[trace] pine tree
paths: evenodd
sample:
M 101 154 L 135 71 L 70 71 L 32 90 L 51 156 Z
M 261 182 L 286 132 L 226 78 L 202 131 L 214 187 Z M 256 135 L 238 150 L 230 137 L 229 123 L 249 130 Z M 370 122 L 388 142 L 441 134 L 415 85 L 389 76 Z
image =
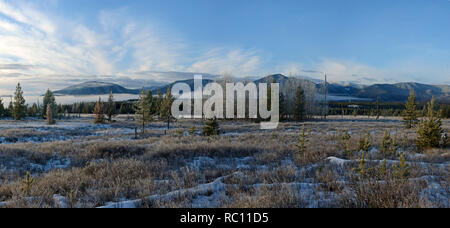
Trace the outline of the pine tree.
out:
M 107 116 L 109 122 L 112 122 L 112 118 L 117 114 L 116 103 L 114 101 L 114 97 L 111 89 L 109 96 L 108 101 L 105 106 L 105 113 Z
M 403 153 L 400 154 L 399 163 L 395 165 L 393 165 L 394 170 L 392 173 L 394 176 L 395 177 L 399 179 L 403 179 L 403 180 L 407 178 L 409 174 L 409 168 L 406 162 L 406 161 L 405 157 Z
M 10 102 L 7 110 L 7 115 L 8 117 L 12 117 L 13 115 L 14 105 L 13 107 L 13 102 Z
M 171 89 L 170 86 L 169 86 L 165 97 L 161 105 L 160 115 L 162 120 L 168 121 L 167 122 L 167 128 L 170 129 L 170 122 L 173 118 L 171 111 L 173 100 L 174 102 L 174 99 L 171 93 Z
M 162 104 L 164 100 L 164 98 L 159 88 L 157 91 L 157 98 L 155 104 L 155 110 L 157 115 L 160 116 L 161 116 L 161 112 Z
M 31 175 L 30 172 L 27 172 L 25 178 L 23 182 L 24 186 L 23 185 L 23 190 L 26 194 L 28 196 L 30 195 L 32 186 L 34 183 L 34 179 Z
M 23 96 L 23 92 L 19 82 L 18 83 L 15 94 L 12 112 L 13 116 L 15 120 L 20 120 L 26 116 L 26 111 L 25 100 Z
M 5 110 L 3 102 L 3 101 L 0 97 L 0 117 L 6 116 L 5 115 Z
M 45 94 L 43 100 L 42 108 L 41 112 L 41 116 L 45 118 L 47 110 L 47 106 L 50 105 L 52 110 L 53 117 L 55 117 L 56 116 L 58 112 L 58 108 L 56 102 L 55 97 L 52 91 L 48 89 Z
M 219 135 L 220 133 L 220 128 L 218 122 L 216 118 L 212 118 L 214 119 L 209 119 L 205 122 L 205 126 L 203 128 L 203 135 L 206 136 L 212 136 Z
M 384 159 L 380 167 L 379 168 L 379 177 L 381 178 L 385 178 L 387 175 L 387 161 L 388 160 Z
M 279 110 L 280 120 L 285 120 L 286 118 L 287 111 L 286 110 L 286 102 L 284 94 L 281 92 L 280 91 L 279 100 Z
M 403 117 L 405 124 L 406 128 L 411 128 L 418 124 L 417 113 L 417 107 L 416 96 L 414 90 L 411 90 L 408 100 L 405 105 L 405 109 L 403 113 Z
M 38 114 L 39 110 L 38 112 L 38 108 L 36 104 L 37 103 L 32 103 L 34 104 L 30 107 L 29 111 L 29 115 L 30 117 L 34 117 Z
M 119 113 L 122 114 L 127 114 L 126 110 L 125 105 L 123 102 L 120 106 Z
M 366 136 L 367 137 L 361 137 L 359 141 L 359 150 L 363 151 L 368 152 L 371 150 L 372 146 L 370 142 L 371 135 L 369 131 Z
M 379 97 L 377 97 L 376 106 L 376 119 L 378 120 L 380 117 L 380 113 L 381 115 L 380 110 L 380 102 Z
M 137 105 L 135 115 L 136 122 L 142 125 L 142 132 L 144 135 L 145 131 L 145 126 L 146 122 L 148 122 L 153 121 L 154 109 L 153 111 L 154 103 L 152 94 L 150 90 L 146 91 L 143 89 L 141 92 Z
M 309 140 L 308 141 L 307 137 L 304 125 L 302 128 L 302 132 L 300 133 L 300 137 L 299 137 L 297 145 L 296 145 L 298 153 L 303 156 L 306 153 L 307 147 L 306 145 Z
M 301 86 L 300 85 L 297 89 L 295 98 L 294 99 L 294 115 L 297 121 L 304 121 L 305 119 L 306 114 L 305 111 L 305 97 L 304 92 Z
M 387 130 L 385 130 L 385 132 L 382 143 L 381 147 L 381 151 L 385 157 L 390 156 L 392 151 L 393 143 L 393 139 L 392 139 L 389 131 Z
M 51 106 L 49 105 L 48 104 L 47 109 L 46 116 L 48 125 L 52 125 L 56 123 L 55 122 L 53 118 L 53 114 L 52 111 L 53 113 Z
M 358 173 L 360 175 L 359 178 L 362 179 L 365 175 L 366 171 L 365 170 L 365 163 L 366 165 L 365 158 L 365 152 L 362 152 L 361 159 L 360 158 L 358 167 L 353 169 L 353 171 Z
M 439 147 L 443 131 L 441 119 L 438 118 L 434 109 L 435 107 L 435 101 L 434 96 L 427 106 L 427 117 L 423 119 L 423 120 L 419 125 L 417 132 L 417 141 L 416 143 L 419 149 L 434 148 Z
M 345 153 L 350 160 L 352 156 L 351 141 L 351 135 L 347 132 L 349 131 L 344 131 L 344 132 L 341 137 L 341 139 L 343 143 L 344 151 L 344 155 Z
M 99 100 L 96 103 L 94 110 L 94 114 L 96 115 L 94 122 L 94 123 L 99 124 L 103 124 L 105 120 L 105 119 L 103 111 L 103 104 L 100 97 L 99 96 Z

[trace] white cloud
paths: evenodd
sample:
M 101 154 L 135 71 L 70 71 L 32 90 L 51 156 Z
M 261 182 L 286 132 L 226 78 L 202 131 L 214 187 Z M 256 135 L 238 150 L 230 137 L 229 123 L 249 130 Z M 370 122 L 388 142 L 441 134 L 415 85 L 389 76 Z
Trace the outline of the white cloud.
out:
M 230 50 L 223 48 L 217 48 L 210 51 L 206 53 L 192 64 L 191 66 L 187 68 L 187 71 L 196 72 L 208 72 L 216 74 L 222 74 L 227 73 L 231 74 L 235 76 L 254 76 L 250 75 L 261 70 L 261 57 L 257 55 L 256 51 L 247 51 L 240 49 Z

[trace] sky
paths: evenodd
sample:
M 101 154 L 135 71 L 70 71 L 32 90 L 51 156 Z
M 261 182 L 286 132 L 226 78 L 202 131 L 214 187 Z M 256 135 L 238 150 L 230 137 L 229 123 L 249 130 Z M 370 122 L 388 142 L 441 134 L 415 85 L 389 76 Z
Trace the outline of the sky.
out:
M 57 89 L 85 81 L 111 81 L 133 88 L 163 83 L 188 77 L 194 72 L 215 75 L 229 74 L 236 78 L 261 77 L 269 74 L 282 73 L 286 75 L 322 78 L 326 73 L 330 81 L 338 82 L 345 81 L 365 84 L 407 82 L 411 81 L 432 84 L 450 84 L 450 0 L 291 0 L 132 0 L 128 1 L 116 0 L 0 0 L 0 94 L 11 94 L 19 81 L 27 94 L 41 93 L 48 88 Z M 186 72 L 183 74 L 176 74 L 172 72 Z

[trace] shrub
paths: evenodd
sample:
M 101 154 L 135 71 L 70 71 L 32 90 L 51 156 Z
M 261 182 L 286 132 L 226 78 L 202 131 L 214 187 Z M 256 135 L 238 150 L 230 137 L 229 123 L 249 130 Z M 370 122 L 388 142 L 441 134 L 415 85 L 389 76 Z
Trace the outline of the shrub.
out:
M 98 146 L 94 148 L 91 152 L 91 156 L 95 158 L 114 159 L 131 157 L 141 155 L 145 153 L 145 148 L 143 147 L 138 146 L 116 145 L 101 145 L 103 146 Z
M 205 122 L 205 126 L 203 128 L 203 135 L 206 136 L 212 136 L 219 135 L 220 132 L 219 125 L 216 118 L 212 119 L 210 119 Z

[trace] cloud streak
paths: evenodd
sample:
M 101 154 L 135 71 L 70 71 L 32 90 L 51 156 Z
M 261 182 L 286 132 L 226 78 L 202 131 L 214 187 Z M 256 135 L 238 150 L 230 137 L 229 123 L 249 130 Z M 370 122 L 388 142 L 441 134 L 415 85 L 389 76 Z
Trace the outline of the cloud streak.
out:
M 180 38 L 180 35 L 159 25 L 150 23 L 140 23 L 129 14 L 126 8 L 99 11 L 95 26 L 88 26 L 81 20 L 73 20 L 39 12 L 38 7 L 18 1 L 10 2 L 0 0 L 0 57 L 0 75 L 7 80 L 0 85 L 0 89 L 9 90 L 19 81 L 30 83 L 29 88 L 38 91 L 42 90 L 44 85 L 51 88 L 61 86 L 62 82 L 86 80 L 95 80 L 102 77 L 96 75 L 113 75 L 113 81 L 121 82 L 125 81 L 134 86 L 136 82 L 156 84 L 171 80 L 170 74 L 154 74 L 159 71 L 209 72 L 215 74 L 226 72 L 238 75 L 251 73 L 259 68 L 260 58 L 255 52 L 236 48 L 215 48 L 202 51 L 191 51 L 186 41 Z M 154 72 L 149 74 L 136 74 L 136 72 Z M 35 75 L 31 80 L 28 75 Z

